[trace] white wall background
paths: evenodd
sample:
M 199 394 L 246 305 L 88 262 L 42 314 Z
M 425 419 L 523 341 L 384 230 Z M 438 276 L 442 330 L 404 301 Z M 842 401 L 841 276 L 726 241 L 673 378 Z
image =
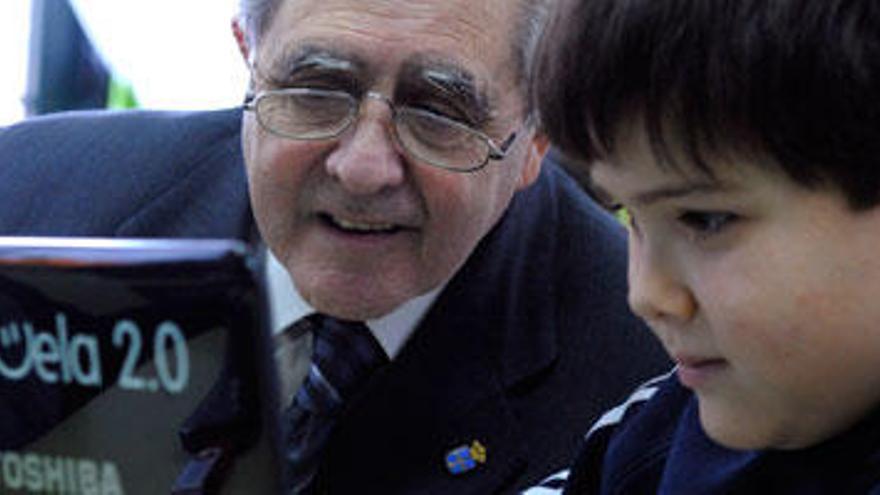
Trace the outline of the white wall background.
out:
M 26 81 L 28 42 L 30 14 L 30 0 L 0 0 L 0 126 L 4 125 L 22 118 L 24 114 L 23 98 Z
M 244 94 L 247 78 L 246 68 L 239 55 L 230 28 L 230 23 L 237 10 L 237 0 L 70 0 L 89 36 L 115 73 L 131 83 L 141 107 L 168 109 L 205 109 L 239 105 Z M 0 72 L 0 126 L 22 118 L 23 112 L 21 101 L 26 83 L 27 55 L 30 14 L 30 0 L 0 0 Z

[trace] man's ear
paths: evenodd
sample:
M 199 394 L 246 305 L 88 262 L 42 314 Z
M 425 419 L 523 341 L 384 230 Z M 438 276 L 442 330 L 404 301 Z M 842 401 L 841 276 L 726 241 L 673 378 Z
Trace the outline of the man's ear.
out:
M 536 131 L 528 143 L 524 166 L 521 172 L 517 188 L 519 190 L 526 188 L 536 180 L 540 172 L 542 161 L 549 148 L 550 142 L 548 137 L 542 131 Z
M 231 25 L 232 31 L 240 52 L 246 64 L 250 65 L 250 48 L 248 45 L 247 38 L 244 30 L 242 27 L 240 18 L 236 16 L 232 18 Z

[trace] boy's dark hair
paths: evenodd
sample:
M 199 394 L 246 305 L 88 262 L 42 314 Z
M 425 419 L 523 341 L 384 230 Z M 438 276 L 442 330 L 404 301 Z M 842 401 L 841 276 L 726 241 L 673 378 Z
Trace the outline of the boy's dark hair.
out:
M 532 86 L 545 129 L 558 146 L 573 157 L 590 162 L 615 151 L 615 137 L 621 126 L 641 117 L 655 152 L 668 161 L 670 137 L 684 144 L 689 159 L 706 173 L 713 173 L 703 158 L 710 152 L 749 149 L 768 154 L 796 182 L 807 187 L 830 185 L 843 191 L 853 209 L 866 209 L 880 203 L 880 0 L 561 0 L 557 13 L 545 33 Z

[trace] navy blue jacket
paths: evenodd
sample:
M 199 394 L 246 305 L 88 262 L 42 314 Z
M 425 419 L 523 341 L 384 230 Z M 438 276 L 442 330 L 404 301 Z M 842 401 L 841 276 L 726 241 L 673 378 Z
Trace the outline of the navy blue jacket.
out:
M 696 398 L 692 392 L 681 385 L 674 374 L 642 386 L 625 404 L 606 414 L 591 430 L 569 475 L 565 494 L 591 495 L 688 494 L 713 495 L 717 494 L 848 495 L 880 495 L 880 410 L 843 434 L 810 448 L 796 451 L 737 451 L 721 447 L 708 438 L 699 423 Z
M 392 365 L 375 377 L 337 425 L 318 479 L 330 494 L 364 493 L 475 494 L 506 493 L 533 483 L 549 472 L 568 464 L 580 441 L 579 429 L 626 395 L 635 385 L 669 366 L 663 351 L 626 307 L 625 241 L 621 227 L 595 205 L 557 165 L 547 162 L 535 185 L 516 195 L 508 211 L 450 282 Z M 249 205 L 240 144 L 240 110 L 180 114 L 155 112 L 79 113 L 36 119 L 0 131 L 0 235 L 57 235 L 141 237 L 232 237 L 253 240 L 256 234 Z M 463 475 L 453 475 L 445 470 L 444 457 L 449 450 L 476 440 L 487 448 L 487 463 Z

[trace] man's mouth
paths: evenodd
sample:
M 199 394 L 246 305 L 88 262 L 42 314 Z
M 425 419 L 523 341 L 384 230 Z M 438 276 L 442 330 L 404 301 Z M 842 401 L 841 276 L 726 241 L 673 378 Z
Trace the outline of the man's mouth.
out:
M 393 234 L 402 230 L 403 226 L 392 223 L 384 222 L 349 219 L 325 213 L 318 215 L 324 223 L 331 227 L 346 233 L 361 235 L 374 234 Z

